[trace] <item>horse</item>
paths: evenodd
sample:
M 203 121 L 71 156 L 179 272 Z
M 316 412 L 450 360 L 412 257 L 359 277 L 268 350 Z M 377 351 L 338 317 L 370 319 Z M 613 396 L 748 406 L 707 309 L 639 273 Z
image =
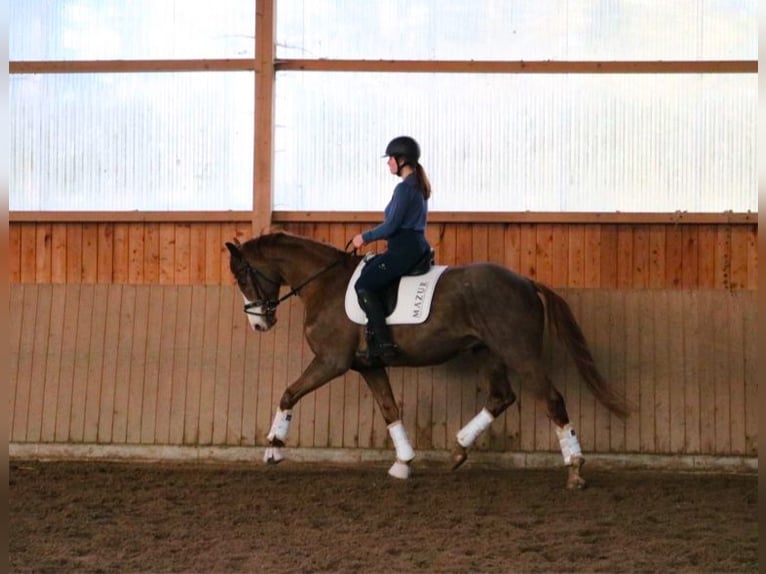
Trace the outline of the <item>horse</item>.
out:
M 509 378 L 515 372 L 538 400 L 543 403 L 556 432 L 567 472 L 567 489 L 581 489 L 587 485 L 580 470 L 585 460 L 562 396 L 546 373 L 542 352 L 546 325 L 552 327 L 574 361 L 579 374 L 598 401 L 623 420 L 629 415 L 624 397 L 609 386 L 597 368 L 586 339 L 567 302 L 550 287 L 495 263 L 482 262 L 446 267 L 434 289 L 429 319 L 417 325 L 390 325 L 399 353 L 385 363 L 361 359 L 357 353 L 364 339 L 364 326 L 352 322 L 346 314 L 344 299 L 348 283 L 363 256 L 352 251 L 283 231 L 271 231 L 241 243 L 236 239 L 225 244 L 230 254 L 230 269 L 244 300 L 244 311 L 253 331 L 266 332 L 276 324 L 278 305 L 290 297 L 299 295 L 305 307 L 303 332 L 314 357 L 300 376 L 285 389 L 278 403 L 264 453 L 264 461 L 273 465 L 284 459 L 282 451 L 292 418 L 292 409 L 301 398 L 350 370 L 357 371 L 367 384 L 385 420 L 397 457 L 388 472 L 393 478 L 408 479 L 415 453 L 407 436 L 387 374 L 386 367 L 437 365 L 461 353 L 472 354 L 489 387 L 483 409 L 459 431 L 451 454 L 453 470 L 466 462 L 469 449 L 479 435 L 516 400 Z M 280 297 L 280 287 L 289 286 L 289 292 Z

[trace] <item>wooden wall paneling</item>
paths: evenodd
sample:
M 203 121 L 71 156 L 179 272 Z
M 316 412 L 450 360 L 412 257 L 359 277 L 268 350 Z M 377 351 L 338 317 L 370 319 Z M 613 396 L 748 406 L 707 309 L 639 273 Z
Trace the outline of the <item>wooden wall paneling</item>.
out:
M 111 284 L 113 280 L 115 258 L 114 247 L 114 225 L 111 223 L 99 223 L 97 226 L 97 276 L 96 281 L 101 284 Z
M 208 226 L 205 224 L 195 223 L 190 225 L 189 230 L 189 283 L 193 285 L 204 284 L 206 279 L 206 230 Z
M 64 285 L 55 284 L 50 286 L 51 291 L 50 321 L 48 326 L 46 352 L 42 359 L 45 365 L 45 373 L 44 380 L 40 382 L 44 386 L 40 442 L 51 442 L 55 440 L 57 402 L 58 402 L 60 368 L 62 359 L 62 346 L 64 326 L 64 313 L 66 302 L 66 289 Z M 22 315 L 21 311 L 16 313 L 11 313 L 11 325 L 13 325 L 13 319 Z M 11 290 L 11 308 L 14 308 L 14 290 Z M 15 339 L 15 332 L 12 328 L 12 344 Z M 14 387 L 12 378 L 12 389 Z
M 710 320 L 716 327 L 710 340 L 713 346 L 712 352 L 708 356 L 708 361 L 712 361 L 710 367 L 713 373 L 715 387 L 714 400 L 715 454 L 724 455 L 731 453 L 731 388 L 729 362 L 729 344 L 732 326 L 730 322 L 730 305 L 731 297 L 726 297 L 723 301 L 720 296 L 715 298 Z
M 645 288 L 650 286 L 650 274 L 649 270 L 650 264 L 650 226 L 646 225 L 639 225 L 634 228 L 633 241 L 633 251 L 632 258 L 633 262 L 632 275 L 632 287 L 637 288 Z
M 177 331 L 177 322 L 180 318 L 179 314 L 178 299 L 179 288 L 168 286 L 153 286 L 153 288 L 161 292 L 162 297 L 161 320 L 160 324 L 154 326 L 153 331 L 159 331 L 156 400 L 153 440 L 153 444 L 170 444 L 171 410 L 176 349 L 178 342 L 175 338 Z M 154 318 L 156 323 L 158 318 Z
M 697 263 L 698 289 L 712 289 L 716 287 L 717 272 L 715 259 L 717 236 L 716 226 L 712 225 L 701 225 L 697 227 L 697 244 L 698 258 Z
M 665 285 L 667 271 L 666 264 L 666 254 L 667 242 L 666 227 L 663 225 L 650 225 L 647 229 L 647 233 L 649 245 L 648 266 L 646 270 L 646 286 L 655 289 L 662 289 Z
M 731 289 L 735 289 L 740 290 L 748 288 L 748 265 L 749 255 L 748 250 L 749 236 L 747 228 L 740 226 L 733 226 L 731 230 L 730 265 L 730 273 Z
M 231 287 L 217 287 L 217 296 L 213 304 L 218 308 L 218 317 L 215 360 L 212 397 L 212 444 L 225 445 L 229 436 L 230 394 L 232 388 L 231 382 L 232 372 L 232 324 L 233 318 L 232 297 L 235 293 Z M 276 348 L 273 375 L 275 382 L 279 376 L 278 367 L 284 348 Z M 279 331 L 279 323 L 276 327 Z
M 35 282 L 40 283 L 50 283 L 52 279 L 52 253 L 51 249 L 52 241 L 52 224 L 39 223 L 35 227 L 36 232 L 35 255 Z
M 569 287 L 578 288 L 583 287 L 585 283 L 585 256 L 584 252 L 585 248 L 585 242 L 584 227 L 581 225 L 570 225 L 569 230 L 568 271 Z
M 221 226 L 217 225 L 207 225 L 205 228 L 205 284 L 212 284 L 217 285 L 222 283 L 222 265 L 220 260 L 219 251 L 226 241 L 230 241 L 230 238 L 223 239 L 221 235 Z
M 112 281 L 118 284 L 127 284 L 132 282 L 130 273 L 131 253 L 130 234 L 131 236 L 131 225 L 124 223 L 115 223 L 113 227 L 113 258 Z
M 45 361 L 40 358 L 47 356 L 48 334 L 50 328 L 52 297 L 51 285 L 35 285 L 36 299 L 33 320 L 33 345 L 31 351 L 31 366 L 29 380 L 28 418 L 26 426 L 25 440 L 31 442 L 39 442 L 41 438 L 46 366 Z
M 665 241 L 666 241 L 664 257 L 665 261 L 665 274 L 661 286 L 662 288 L 679 289 L 683 286 L 684 276 L 684 269 L 683 269 L 685 250 L 683 230 L 685 226 L 674 225 L 662 226 L 665 230 Z
M 432 369 L 432 382 L 433 386 L 431 407 L 432 429 L 432 448 L 439 450 L 445 449 L 451 446 L 447 432 L 447 399 L 445 377 L 445 368 L 440 364 Z M 495 423 L 500 426 L 505 433 L 504 419 Z M 501 442 L 504 445 L 504 433 Z
M 37 290 L 37 285 L 22 285 L 18 288 L 19 298 L 20 320 L 14 330 L 18 332 L 16 339 L 18 343 L 15 360 L 15 377 L 12 377 L 12 398 L 9 429 L 11 441 L 25 441 L 27 428 L 34 343 Z M 12 344 L 12 353 L 14 348 Z
M 73 378 L 71 393 L 70 420 L 69 422 L 68 441 L 73 442 L 82 442 L 84 438 L 85 399 L 88 381 L 90 350 L 93 310 L 94 285 L 90 284 L 83 284 L 80 289 L 77 305 L 78 310 L 74 353 Z
M 204 309 L 205 322 L 203 335 L 200 391 L 198 426 L 198 443 L 202 445 L 213 445 L 213 432 L 215 409 L 215 400 L 219 335 L 220 309 L 220 285 L 206 285 Z M 272 362 L 267 365 L 271 368 Z
M 615 287 L 623 289 L 632 287 L 633 281 L 633 226 L 617 226 L 615 239 L 616 243 L 615 266 Z
M 597 450 L 596 435 L 596 398 L 581 378 L 579 378 L 579 427 L 578 432 L 583 445 L 588 445 L 588 449 L 593 451 Z M 595 357 L 600 357 L 601 353 L 596 351 L 596 343 L 600 343 L 597 333 L 599 326 L 597 321 L 594 297 L 594 291 L 587 289 L 578 289 L 577 304 L 577 312 L 576 316 L 585 337 Z M 598 367 L 603 370 L 605 366 L 603 363 L 597 363 Z
M 731 455 L 746 455 L 746 419 L 745 396 L 746 396 L 744 351 L 746 347 L 744 337 L 744 306 L 749 299 L 745 291 L 732 292 L 729 298 L 729 337 L 727 354 L 729 358 L 728 378 L 730 385 L 730 413 Z
M 433 386 L 434 380 L 432 367 L 424 367 L 416 370 L 417 382 L 415 383 L 417 387 L 417 398 L 416 425 L 415 427 L 416 431 L 415 440 L 420 449 L 433 449 L 433 420 L 432 416 L 433 406 Z
M 699 235 L 699 227 L 692 225 L 681 225 L 682 239 L 682 255 L 679 263 L 681 280 L 681 287 L 686 290 L 691 290 L 700 288 L 699 268 L 700 257 L 698 233 Z
M 535 225 L 530 224 L 521 224 L 519 227 L 519 268 L 515 271 L 536 280 L 537 274 L 536 245 L 537 237 Z
M 55 442 L 67 442 L 69 438 L 73 380 L 75 367 L 76 344 L 80 293 L 81 286 L 77 284 L 66 286 L 66 297 L 64 313 L 63 334 L 61 349 L 61 359 L 55 420 L 56 420 L 54 438 Z
M 592 350 L 596 364 L 609 385 L 616 384 L 612 375 L 612 366 L 611 361 L 613 350 L 613 345 L 610 338 L 610 326 L 614 321 L 608 293 L 600 290 L 589 289 L 584 293 L 587 297 L 583 304 L 593 307 L 593 329 L 587 337 L 592 346 Z M 611 415 L 609 410 L 594 398 L 594 444 L 597 452 L 606 453 L 610 452 L 611 436 Z
M 714 291 L 701 291 L 697 293 L 699 304 L 698 312 L 699 322 L 698 328 L 699 354 L 696 359 L 699 366 L 698 379 L 700 403 L 699 408 L 700 430 L 700 454 L 715 454 L 716 402 L 716 378 L 713 369 L 716 361 L 715 334 L 721 327 L 714 322 L 714 310 L 719 304 Z
M 161 376 L 168 381 L 169 391 L 169 404 L 163 409 L 168 419 L 166 443 L 174 445 L 180 445 L 184 443 L 184 436 L 189 368 L 189 357 L 192 346 L 191 334 L 192 324 L 192 315 L 198 311 L 193 308 L 192 286 L 188 285 L 182 285 L 175 288 L 172 297 L 168 292 L 167 297 L 169 311 L 175 318 L 174 328 L 172 332 L 168 329 L 167 341 L 163 335 L 163 343 L 169 344 L 172 348 L 172 353 L 168 350 L 163 350 L 163 356 L 172 355 L 172 361 L 167 360 L 165 364 L 170 365 Z
M 746 231 L 747 239 L 746 243 L 747 251 L 747 279 L 746 283 L 747 289 L 753 290 L 757 290 L 758 286 L 758 256 L 757 233 L 757 228 L 751 228 Z
M 754 296 L 748 298 L 743 307 L 744 368 L 745 402 L 745 448 L 748 455 L 758 455 L 758 418 L 760 405 L 757 372 L 757 359 L 758 331 L 757 316 L 758 306 Z
M 104 334 L 104 358 L 101 375 L 98 411 L 97 430 L 94 442 L 105 443 L 112 443 L 112 434 L 117 386 L 122 384 L 125 378 L 118 373 L 120 357 L 120 342 L 123 337 L 121 329 L 122 305 L 122 285 L 103 285 L 102 288 L 106 290 L 106 322 Z
M 585 224 L 583 227 L 584 238 L 583 269 L 583 286 L 590 288 L 597 288 L 601 287 L 601 226 L 596 224 Z
M 655 343 L 656 338 L 654 316 L 655 301 L 653 295 L 655 291 L 644 294 L 639 303 L 639 355 L 640 389 L 640 452 L 645 453 L 654 452 L 655 444 L 655 384 L 658 374 L 656 370 L 654 361 Z M 641 280 L 642 274 L 639 274 L 637 280 Z
M 85 283 L 92 284 L 98 282 L 98 245 L 99 241 L 98 228 L 98 224 L 94 223 L 82 223 L 82 229 L 81 280 Z
M 600 287 L 608 289 L 616 289 L 618 284 L 618 239 L 617 226 L 613 224 L 601 225 L 600 248 Z
M 697 454 L 701 452 L 700 431 L 701 426 L 700 411 L 701 402 L 700 385 L 701 374 L 700 359 L 702 357 L 700 341 L 701 336 L 699 311 L 700 307 L 699 294 L 695 291 L 689 291 L 682 299 L 681 309 L 683 336 L 683 372 L 677 383 L 683 385 L 683 413 L 685 437 L 683 447 L 680 452 L 691 454 Z M 703 317 L 702 321 L 706 321 Z
M 20 281 L 26 283 L 35 283 L 36 279 L 35 275 L 37 266 L 36 255 L 36 246 L 37 240 L 35 224 L 24 224 L 21 226 L 20 261 Z
M 230 445 L 242 445 L 247 444 L 243 424 L 245 404 L 245 393 L 246 375 L 245 371 L 247 342 L 250 329 L 242 308 L 242 301 L 237 287 L 224 288 L 226 295 L 222 303 L 222 307 L 228 300 L 231 311 L 231 363 L 229 381 L 229 401 L 227 418 L 228 422 L 226 443 Z
M 609 353 L 609 359 L 608 382 L 615 390 L 623 396 L 627 395 L 626 382 L 626 328 L 625 295 L 623 291 L 611 289 L 607 293 L 611 319 L 608 329 Z M 626 421 L 611 413 L 610 420 L 610 436 L 609 451 L 617 453 L 625 452 L 625 429 Z
M 506 224 L 504 227 L 504 265 L 510 269 L 518 273 L 523 273 L 521 266 L 521 227 L 516 224 Z
M 669 439 L 668 449 L 670 453 L 683 453 L 686 441 L 685 396 L 685 347 L 684 300 L 688 298 L 687 291 L 672 291 L 667 293 L 667 319 L 668 343 L 665 357 L 668 362 L 669 372 L 668 385 Z
M 23 225 L 15 224 L 9 225 L 8 246 L 9 274 L 9 279 L 11 284 L 17 284 L 22 282 L 21 277 L 22 268 L 21 261 L 21 253 L 22 233 Z
M 213 251 L 213 255 L 216 259 L 220 268 L 219 274 L 220 278 L 219 285 L 231 285 L 235 282 L 230 270 L 230 261 L 229 252 L 225 245 L 226 242 L 238 237 L 237 225 L 233 223 L 222 223 L 220 227 L 220 240 Z
M 109 285 L 95 284 L 92 287 L 93 296 L 92 301 L 92 319 L 90 333 L 90 342 L 87 352 L 89 358 L 85 394 L 81 399 L 84 404 L 84 414 L 83 441 L 89 443 L 97 442 L 98 437 L 102 387 L 104 378 L 104 369 L 105 363 L 111 363 L 110 359 L 113 355 L 105 353 L 110 347 L 107 338 L 107 326 L 111 319 L 111 315 L 108 305 Z
M 128 414 L 130 406 L 130 390 L 132 381 L 131 370 L 133 366 L 133 346 L 138 343 L 130 334 L 134 333 L 135 323 L 137 291 L 136 285 L 123 285 L 121 289 L 121 297 L 119 311 L 119 328 L 120 334 L 116 359 L 115 385 L 112 426 L 109 433 L 105 431 L 104 436 L 108 436 L 110 441 L 117 444 L 127 443 L 128 439 Z
M 552 225 L 551 236 L 551 274 L 549 280 L 550 286 L 556 289 L 568 287 L 568 261 L 569 241 L 568 226 L 559 224 Z
M 143 383 L 143 394 L 141 408 L 140 440 L 144 444 L 156 444 L 158 397 L 160 385 L 160 366 L 163 360 L 161 353 L 162 327 L 167 318 L 164 313 L 164 288 L 154 283 L 143 288 L 149 292 L 148 309 L 149 314 L 146 326 L 146 359 Z
M 174 265 L 173 282 L 178 285 L 186 285 L 190 283 L 191 273 L 191 225 L 187 223 L 179 223 L 175 225 Z
M 156 282 L 162 285 L 168 285 L 175 284 L 175 270 L 176 264 L 175 260 L 176 248 L 176 224 L 172 223 L 160 223 L 157 232 L 157 242 L 158 262 L 157 269 L 158 276 Z
M 487 230 L 487 261 L 500 265 L 503 265 L 505 260 L 505 248 L 504 233 L 505 225 L 501 224 L 489 224 Z
M 654 342 L 654 404 L 652 410 L 654 414 L 654 447 L 652 452 L 669 453 L 671 438 L 670 393 L 670 387 L 674 384 L 676 367 L 671 361 L 670 349 L 679 333 L 669 319 L 668 293 L 665 289 L 656 291 L 652 293 L 653 304 L 652 308 L 653 318 Z M 678 356 L 673 357 L 677 360 Z
M 144 286 L 137 286 L 135 290 L 135 306 L 133 315 L 130 378 L 128 397 L 126 436 L 126 442 L 130 444 L 140 444 L 142 439 L 142 422 L 145 376 L 147 357 L 147 336 L 150 328 L 149 301 L 149 290 Z
M 207 285 L 194 285 L 191 289 L 191 295 L 188 362 L 188 374 L 184 382 L 186 393 L 184 404 L 184 423 L 183 444 L 200 444 L 200 414 L 202 406 L 202 392 L 206 345 L 205 336 L 207 326 L 208 314 L 207 304 L 208 298 L 208 291 L 214 288 Z M 210 315 L 215 315 L 215 310 L 209 310 Z
M 67 283 L 67 252 L 68 248 L 67 239 L 67 233 L 68 225 L 61 223 L 57 223 L 51 226 L 51 282 L 56 283 Z
M 537 280 L 549 285 L 552 284 L 553 274 L 553 261 L 552 257 L 553 247 L 553 226 L 550 224 L 541 224 L 537 226 L 537 233 L 535 249 L 536 259 L 535 265 L 537 274 Z
M 625 310 L 625 371 L 624 369 L 626 399 L 631 408 L 631 412 L 625 424 L 625 447 L 628 452 L 639 452 L 641 445 L 640 439 L 641 417 L 641 366 L 640 339 L 642 310 L 640 306 L 641 293 L 636 291 L 627 291 L 624 298 Z
M 145 229 L 142 224 L 134 223 L 130 223 L 128 229 L 129 256 L 128 265 L 128 282 L 132 284 L 140 284 L 144 283 L 144 273 L 145 269 L 144 260 L 145 240 L 144 233 Z
M 161 228 L 172 224 L 148 222 L 144 224 L 144 251 L 142 264 L 144 268 L 143 273 L 143 283 L 148 284 L 160 283 L 160 261 L 162 245 Z
M 731 226 L 716 226 L 716 235 L 714 255 L 715 263 L 715 281 L 714 288 L 719 289 L 730 289 L 731 285 L 731 275 L 730 271 L 731 257 Z

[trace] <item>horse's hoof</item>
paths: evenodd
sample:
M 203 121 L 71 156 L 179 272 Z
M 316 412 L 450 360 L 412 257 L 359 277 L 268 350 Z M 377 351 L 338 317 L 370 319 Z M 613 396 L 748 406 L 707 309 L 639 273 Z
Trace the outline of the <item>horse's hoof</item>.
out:
M 267 447 L 264 452 L 264 461 L 266 464 L 273 465 L 279 464 L 284 458 L 279 447 Z
M 585 461 L 582 457 L 574 458 L 568 468 L 568 472 L 567 489 L 572 490 L 580 490 L 586 488 L 587 482 L 581 477 L 580 470 Z
M 399 479 L 408 479 L 410 475 L 411 471 L 410 464 L 397 460 L 388 471 L 388 474 L 393 477 Z
M 459 468 L 467 459 L 467 449 L 459 444 L 453 451 L 452 455 L 453 463 L 452 469 L 453 471 Z

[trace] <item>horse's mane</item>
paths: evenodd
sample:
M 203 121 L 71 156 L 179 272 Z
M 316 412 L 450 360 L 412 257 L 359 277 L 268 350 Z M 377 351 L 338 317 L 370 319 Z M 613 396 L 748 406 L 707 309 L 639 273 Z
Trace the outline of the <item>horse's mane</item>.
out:
M 350 255 L 350 254 L 326 242 L 302 236 L 283 230 L 273 230 L 251 239 L 245 242 L 242 246 L 243 250 L 249 251 L 256 255 L 264 255 L 264 251 L 274 248 L 285 247 L 299 247 L 307 250 L 325 260 L 334 260 L 343 255 Z

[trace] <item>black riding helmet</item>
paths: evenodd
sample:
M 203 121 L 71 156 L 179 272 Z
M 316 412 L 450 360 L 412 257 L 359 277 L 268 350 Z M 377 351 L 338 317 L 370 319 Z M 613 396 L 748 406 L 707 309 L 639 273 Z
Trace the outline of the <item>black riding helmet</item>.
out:
M 414 168 L 418 163 L 420 156 L 420 148 L 418 144 L 412 137 L 406 136 L 399 136 L 390 141 L 386 148 L 384 157 L 392 157 L 396 158 L 400 171 L 403 166 L 409 164 Z M 403 158 L 405 162 L 399 163 L 399 158 Z

